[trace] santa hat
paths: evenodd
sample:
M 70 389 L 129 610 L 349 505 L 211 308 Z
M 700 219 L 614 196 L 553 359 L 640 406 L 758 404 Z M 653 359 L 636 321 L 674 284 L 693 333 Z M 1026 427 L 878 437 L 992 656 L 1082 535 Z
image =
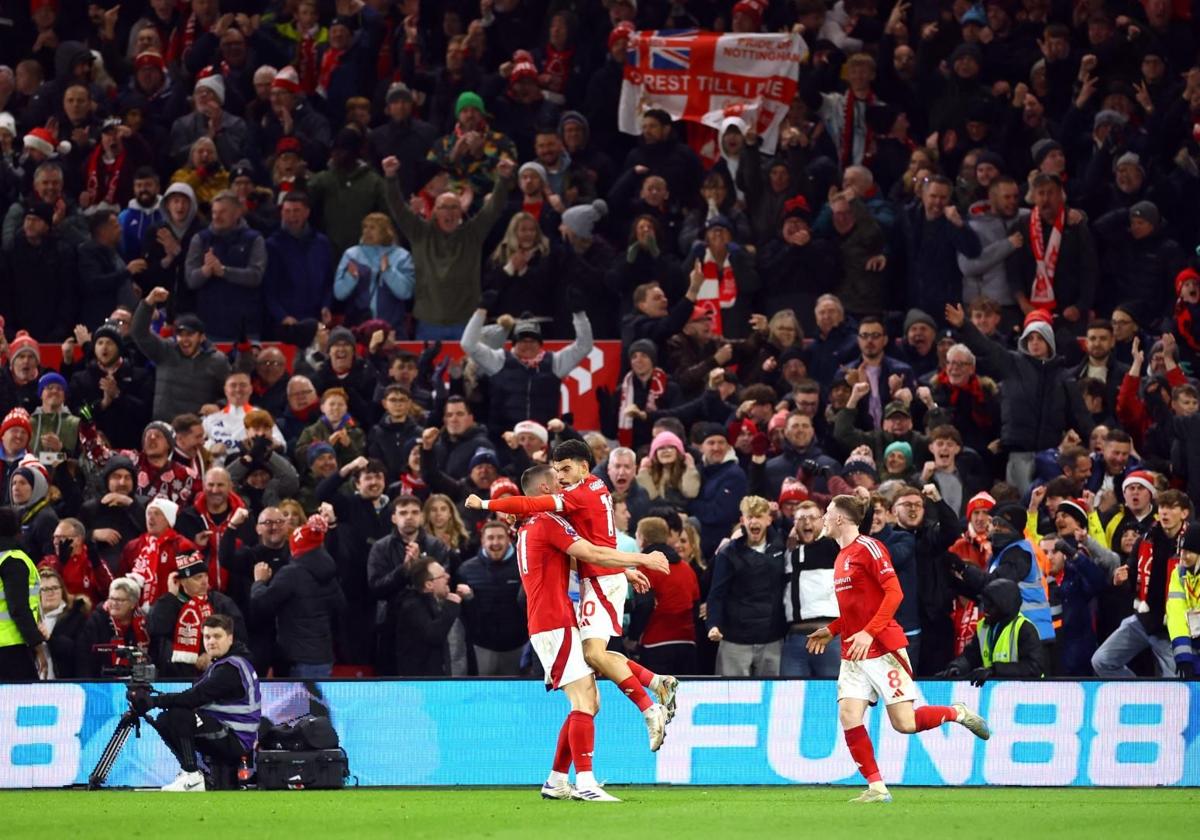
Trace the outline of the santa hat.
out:
M 969 501 L 966 507 L 966 518 L 969 520 L 975 511 L 982 510 L 989 513 L 995 506 L 996 502 L 995 498 L 985 491 L 975 494 Z
M 18 407 L 11 409 L 0 424 L 0 438 L 11 428 L 23 428 L 28 435 L 32 437 L 32 425 L 30 416 L 24 408 Z
M 491 500 L 520 495 L 520 491 L 516 483 L 507 477 L 501 476 L 492 482 L 489 489 L 489 496 Z
M 65 155 L 69 153 L 72 147 L 68 141 L 57 142 L 53 134 L 47 129 L 43 127 L 36 127 L 23 137 L 24 148 L 40 151 L 45 156 L 52 158 L 60 154 Z
M 6 132 L 11 136 L 16 137 L 16 125 L 14 116 L 10 113 L 6 111 L 0 111 L 0 132 Z
M 1126 476 L 1123 487 L 1135 484 L 1144 486 L 1150 493 L 1152 498 L 1156 498 L 1157 494 L 1157 488 L 1155 484 L 1153 472 L 1145 470 L 1136 470 L 1131 472 Z
M 514 434 L 519 434 L 524 432 L 532 434 L 537 437 L 544 444 L 548 444 L 548 431 L 544 425 L 532 420 L 520 421 L 515 425 L 513 430 Z
M 310 552 L 321 547 L 328 529 L 328 524 L 324 518 L 318 514 L 311 515 L 307 522 L 292 533 L 290 540 L 290 546 L 293 557 Z
M 807 488 L 800 480 L 789 478 L 783 481 L 778 499 L 778 504 L 781 505 L 794 502 L 799 503 L 809 500 L 809 493 Z
M 628 21 L 623 21 L 613 28 L 608 37 L 608 48 L 611 50 L 615 43 L 621 39 L 625 39 L 631 36 L 635 30 L 633 24 Z
M 271 84 L 271 88 L 285 90 L 295 94 L 301 93 L 301 87 L 297 72 L 294 67 L 289 65 L 284 67 L 276 74 L 274 79 Z
M 530 60 L 522 60 L 516 62 L 513 66 L 510 72 L 509 80 L 514 83 L 523 79 L 536 79 L 537 75 L 537 69 L 535 64 Z
M 163 56 L 158 52 L 154 50 L 146 50 L 139 53 L 135 59 L 135 69 L 140 69 L 147 66 L 154 67 L 161 71 L 165 71 L 166 65 Z
M 174 502 L 164 497 L 156 497 L 147 505 L 147 509 L 157 509 L 164 517 L 170 527 L 174 528 L 177 518 L 179 506 Z
M 756 23 L 761 24 L 764 10 L 761 4 L 755 0 L 741 0 L 734 5 L 732 10 L 733 14 L 744 14 L 754 19 Z
M 30 352 L 39 358 L 39 345 L 29 334 L 26 330 L 18 330 L 14 338 L 9 345 L 9 356 L 10 362 L 15 360 L 21 353 Z
M 1089 508 L 1087 502 L 1081 499 L 1065 499 L 1061 501 L 1056 510 L 1056 515 L 1061 512 L 1073 517 L 1080 522 L 1081 527 L 1087 528 Z
M 1194 268 L 1188 267 L 1179 272 L 1175 279 L 1175 288 L 1177 296 L 1181 295 L 1183 286 L 1189 279 L 1200 283 L 1200 272 L 1197 272 Z
M 225 83 L 223 77 L 216 73 L 211 66 L 201 70 L 194 87 L 194 91 L 198 91 L 201 89 L 208 89 L 217 99 L 220 104 L 224 106 L 225 100 Z

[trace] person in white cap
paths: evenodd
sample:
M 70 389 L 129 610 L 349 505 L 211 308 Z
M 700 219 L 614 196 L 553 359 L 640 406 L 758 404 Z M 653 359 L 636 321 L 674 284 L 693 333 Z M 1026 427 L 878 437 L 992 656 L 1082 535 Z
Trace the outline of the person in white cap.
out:
M 304 96 L 296 69 L 290 65 L 280 69 L 271 83 L 269 95 L 270 111 L 264 114 L 255 127 L 258 138 L 260 157 L 266 159 L 274 152 L 277 142 L 283 137 L 293 137 L 301 143 L 301 155 L 312 170 L 324 169 L 331 144 L 332 134 L 329 121 L 310 106 Z
M 138 606 L 148 608 L 160 596 L 169 590 L 169 578 L 177 569 L 177 558 L 198 550 L 196 545 L 175 531 L 179 505 L 163 497 L 154 497 L 146 507 L 146 532 L 126 545 L 122 555 L 119 573 L 136 581 L 141 588 Z
M 219 159 L 227 167 L 233 166 L 239 159 L 251 157 L 252 147 L 250 129 L 244 120 L 224 110 L 225 96 L 225 82 L 221 75 L 202 72 L 193 89 L 194 112 L 176 119 L 171 128 L 170 145 L 170 157 L 178 166 L 186 163 L 192 144 L 200 137 L 212 137 L 216 145 Z

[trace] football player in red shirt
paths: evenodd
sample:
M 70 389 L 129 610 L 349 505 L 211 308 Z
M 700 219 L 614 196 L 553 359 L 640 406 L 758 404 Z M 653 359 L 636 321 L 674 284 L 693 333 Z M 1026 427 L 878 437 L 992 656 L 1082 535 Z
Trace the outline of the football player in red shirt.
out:
M 594 716 L 598 708 L 598 694 L 592 669 L 585 660 L 574 609 L 567 592 L 571 561 L 618 569 L 641 566 L 654 573 L 669 573 L 668 562 L 664 553 L 635 554 L 595 545 L 579 537 L 568 521 L 553 513 L 537 513 L 523 521 L 516 541 L 518 566 L 527 598 L 527 620 L 531 644 L 544 668 L 547 687 L 564 690 L 572 708 L 560 732 L 551 774 L 542 787 L 542 798 L 593 801 L 619 801 L 597 785 L 591 768 L 594 745 Z M 554 484 L 554 472 L 548 465 L 528 469 L 522 477 L 522 487 L 527 494 L 550 492 Z M 567 775 L 573 762 L 576 769 L 576 788 L 571 790 Z
M 808 636 L 808 651 L 820 655 L 834 636 L 841 635 L 842 661 L 838 681 L 839 716 L 849 751 L 870 787 L 852 802 L 888 802 L 892 800 L 876 763 L 870 737 L 863 723 L 867 707 L 882 698 L 894 730 L 908 735 L 956 721 L 984 741 L 991 737 L 986 721 L 960 702 L 949 706 L 924 706 L 914 710 L 915 685 L 906 651 L 906 635 L 893 617 L 904 596 L 886 547 L 877 540 L 858 532 L 867 511 L 867 501 L 859 496 L 841 495 L 833 497 L 824 516 L 824 533 L 834 539 L 841 547 L 834 566 L 834 586 L 841 617 Z
M 579 623 L 585 658 L 594 671 L 613 682 L 642 712 L 648 730 L 650 750 L 657 752 L 665 736 L 665 727 L 674 714 L 678 681 L 674 676 L 658 675 L 618 653 L 607 650 L 610 638 L 621 636 L 627 579 L 620 571 L 580 561 L 578 568 L 580 584 Z M 591 450 L 582 440 L 568 440 L 554 447 L 552 465 L 558 481 L 560 493 L 486 501 L 473 494 L 463 502 L 468 509 L 484 509 L 508 514 L 527 515 L 536 512 L 561 512 L 582 537 L 599 546 L 615 548 L 617 531 L 614 519 L 611 494 L 603 480 L 591 474 Z M 639 592 L 647 591 L 649 583 L 643 574 L 630 576 Z M 659 702 L 652 702 L 645 688 L 654 692 Z

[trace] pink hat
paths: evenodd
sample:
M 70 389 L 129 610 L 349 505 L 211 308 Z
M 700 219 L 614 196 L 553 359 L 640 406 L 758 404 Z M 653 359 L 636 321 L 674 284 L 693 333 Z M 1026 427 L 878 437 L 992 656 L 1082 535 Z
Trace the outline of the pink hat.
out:
M 655 436 L 651 444 L 649 456 L 653 460 L 658 450 L 664 447 L 672 447 L 678 450 L 681 456 L 685 454 L 686 450 L 680 438 L 670 431 L 663 431 Z

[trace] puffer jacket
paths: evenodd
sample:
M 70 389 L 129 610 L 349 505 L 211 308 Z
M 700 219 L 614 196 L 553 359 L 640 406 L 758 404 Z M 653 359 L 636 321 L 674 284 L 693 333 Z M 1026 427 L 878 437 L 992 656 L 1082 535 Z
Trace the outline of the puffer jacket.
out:
M 253 614 L 275 616 L 277 641 L 285 659 L 290 663 L 323 664 L 333 662 L 333 617 L 345 607 L 345 599 L 338 581 L 335 561 L 324 548 L 318 548 L 295 557 L 281 568 L 270 581 L 255 581 L 251 590 L 251 609 Z

